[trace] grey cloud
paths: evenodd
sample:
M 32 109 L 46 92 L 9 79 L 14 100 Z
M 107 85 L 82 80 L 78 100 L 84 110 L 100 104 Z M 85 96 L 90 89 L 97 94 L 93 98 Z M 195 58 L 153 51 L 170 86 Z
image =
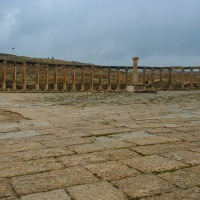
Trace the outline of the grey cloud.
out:
M 16 54 L 37 57 L 46 57 L 53 56 L 62 59 L 83 61 L 106 65 L 131 65 L 131 56 L 140 56 L 140 64 L 153 66 L 160 65 L 199 65 L 200 43 L 199 39 L 200 31 L 199 22 L 200 14 L 198 10 L 200 6 L 199 0 L 134 0 L 100 0 L 33 0 L 29 1 L 25 0 L 11 1 L 13 0 L 0 0 L 1 5 L 0 12 L 0 25 L 4 25 L 0 35 L 0 52 L 11 53 L 12 44 L 16 46 Z M 10 19 L 5 18 L 10 13 L 14 13 Z

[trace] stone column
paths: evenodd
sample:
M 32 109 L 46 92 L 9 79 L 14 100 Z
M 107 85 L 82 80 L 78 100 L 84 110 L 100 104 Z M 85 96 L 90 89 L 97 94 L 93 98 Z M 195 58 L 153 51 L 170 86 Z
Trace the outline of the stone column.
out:
M 191 66 L 190 71 L 190 88 L 191 90 L 194 89 L 194 84 L 193 86 L 194 80 L 193 68 Z
M 138 84 L 138 62 L 139 58 L 138 57 L 134 57 L 132 58 L 133 62 L 133 84 L 136 85 Z
M 162 80 L 163 76 L 163 69 L 161 68 L 159 69 L 160 75 L 160 90 L 163 90 L 163 78 Z
M 127 91 L 128 87 L 128 68 L 126 68 L 125 71 L 125 91 Z
M 101 91 L 102 91 L 102 67 L 100 67 L 99 70 L 99 86 L 98 90 Z
M 48 70 L 48 65 L 46 65 L 45 68 L 45 91 L 48 91 L 49 90 L 48 83 L 49 85 L 48 81 L 49 83 Z
M 84 92 L 85 90 L 85 85 L 84 81 L 85 77 L 85 67 L 83 66 L 81 70 L 81 91 Z
M 116 91 L 119 91 L 120 89 L 120 68 L 117 68 L 117 72 L 116 70 L 117 74 L 117 86 Z
M 36 74 L 35 81 L 35 88 L 37 92 L 39 89 L 39 67 L 38 63 L 35 67 L 35 76 Z
M 154 80 L 154 68 L 151 68 L 151 79 L 152 89 L 153 91 L 155 87 Z
M 181 72 L 181 89 L 184 89 L 185 79 L 184 67 L 183 69 L 182 67 Z
M 73 67 L 72 70 L 72 91 L 76 91 L 76 87 L 75 76 L 75 67 Z
M 5 91 L 6 89 L 6 62 L 3 62 L 2 67 L 2 90 Z
M 169 90 L 173 91 L 171 90 L 173 90 L 172 81 L 172 70 L 173 69 L 169 68 Z
M 111 87 L 111 68 L 109 66 L 108 71 L 108 89 L 106 90 L 111 91 L 112 90 Z
M 22 90 L 25 91 L 26 91 L 26 65 L 24 62 L 22 69 Z
M 58 74 L 57 71 L 57 66 L 55 66 L 54 71 L 54 91 L 57 91 L 58 90 L 57 85 Z
M 15 91 L 16 89 L 16 64 L 14 64 L 13 67 L 13 75 L 12 86 L 12 90 Z
M 143 85 L 144 89 L 143 87 L 144 91 L 146 88 L 146 68 L 143 68 Z
M 93 89 L 93 67 L 91 67 L 90 70 L 90 90 L 92 93 Z
M 63 67 L 63 91 L 66 91 L 67 89 L 67 72 L 66 67 Z

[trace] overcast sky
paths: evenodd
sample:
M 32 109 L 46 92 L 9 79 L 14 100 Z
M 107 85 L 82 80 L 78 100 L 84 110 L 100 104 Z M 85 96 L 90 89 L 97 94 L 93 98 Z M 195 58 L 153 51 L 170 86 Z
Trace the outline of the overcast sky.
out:
M 139 65 L 144 66 L 172 66 L 176 65 L 189 66 L 200 66 L 200 0 L 0 0 L 0 53 L 12 53 L 12 47 L 15 47 L 14 54 L 33 57 L 52 57 L 65 60 L 87 62 L 103 65 L 132 65 L 132 57 L 137 56 L 140 58 Z

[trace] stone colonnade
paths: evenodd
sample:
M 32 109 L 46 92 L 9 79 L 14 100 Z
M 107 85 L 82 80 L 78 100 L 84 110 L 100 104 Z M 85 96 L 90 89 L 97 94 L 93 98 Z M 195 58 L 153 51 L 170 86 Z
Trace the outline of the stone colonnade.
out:
M 149 89 L 153 90 L 155 89 L 164 90 L 164 84 L 163 71 L 168 71 L 167 77 L 168 79 L 168 88 L 165 88 L 165 90 L 173 90 L 173 73 L 179 71 L 181 75 L 180 81 L 181 83 L 181 89 L 185 89 L 185 72 L 189 73 L 189 89 L 194 89 L 194 74 L 193 69 L 198 69 L 200 73 L 200 67 L 190 67 L 186 68 L 182 67 L 166 67 L 162 68 L 156 67 L 139 67 L 138 64 L 139 57 L 133 57 L 133 66 L 123 67 L 116 66 L 118 67 L 87 65 L 76 65 L 72 66 L 54 65 L 53 68 L 53 91 L 59 91 L 58 86 L 58 79 L 62 84 L 62 91 L 69 91 L 68 85 L 71 84 L 70 89 L 72 91 L 78 91 L 77 84 L 77 69 L 82 72 L 78 75 L 81 81 L 79 90 L 83 92 L 87 90 L 92 92 L 95 91 L 114 91 L 118 92 L 123 91 L 127 91 L 128 86 L 132 85 L 136 85 L 141 84 L 143 90 Z M 20 91 L 27 91 L 27 68 L 31 66 L 25 63 L 12 63 L 12 88 L 9 88 L 13 91 L 19 91 L 19 88 L 17 88 L 17 67 L 20 65 L 22 69 L 20 77 L 22 77 L 20 82 L 21 86 Z M 34 64 L 35 68 L 34 77 L 35 75 L 35 83 L 34 91 L 41 91 L 41 74 L 40 70 L 43 66 L 44 72 L 42 75 L 44 80 L 44 91 L 50 91 L 49 86 L 49 64 L 42 64 L 42 67 L 39 63 Z M 2 71 L 1 78 L 1 91 L 7 91 L 7 77 L 6 68 L 9 63 L 1 62 L 1 67 Z M 62 72 L 62 77 L 58 76 L 58 67 Z M 84 87 L 89 81 L 89 89 Z M 113 80 L 112 73 L 115 73 L 115 80 Z M 89 75 L 89 79 L 86 75 L 86 71 Z M 155 79 L 156 74 L 160 78 Z M 157 83 L 155 88 L 155 84 L 159 81 L 159 88 Z M 70 77 L 67 75 L 70 70 Z M 102 74 L 106 71 L 106 76 Z M 130 74 L 132 77 L 132 82 L 130 79 Z M 165 83 L 166 81 L 166 72 L 165 74 Z M 94 84 L 94 76 L 96 77 Z M 139 70 L 142 70 L 140 74 Z M 98 83 L 96 80 L 98 78 Z

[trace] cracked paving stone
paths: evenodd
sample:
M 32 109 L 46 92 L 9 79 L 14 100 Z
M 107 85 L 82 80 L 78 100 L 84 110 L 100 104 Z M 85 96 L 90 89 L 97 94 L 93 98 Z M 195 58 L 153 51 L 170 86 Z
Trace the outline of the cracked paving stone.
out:
M 111 161 L 124 160 L 124 159 L 137 157 L 140 156 L 136 153 L 128 149 L 117 149 L 115 150 L 109 150 L 98 152 L 91 153 L 78 155 L 67 156 L 58 158 L 58 160 L 62 162 L 66 167 L 77 165 L 81 165 L 97 163 L 102 162 Z
M 33 194 L 31 194 L 24 196 L 21 197 L 21 200 L 71 200 L 71 199 L 67 193 L 66 193 L 64 189 L 59 189 L 57 190 L 56 190 L 45 192 Z
M 157 175 L 161 178 L 168 181 L 177 186 L 181 188 L 186 188 L 194 186 L 199 186 L 200 184 L 200 165 L 194 167 L 178 170 L 174 172 L 168 172 L 161 174 Z
M 67 189 L 72 197 L 73 197 L 77 200 L 127 200 L 127 198 L 124 193 L 112 186 L 110 183 L 102 181 L 102 182 L 95 183 L 91 184 L 82 185 L 71 187 Z
M 72 155 L 75 153 L 72 151 L 68 150 L 68 148 L 64 147 L 60 148 L 50 148 L 42 149 L 30 150 L 19 152 L 10 153 L 0 154 L 0 162 L 8 162 L 21 161 L 37 159 L 45 158 L 49 157 L 66 156 Z
M 143 198 L 140 200 L 174 200 L 172 199 L 181 200 L 199 200 L 200 198 L 200 188 L 194 187 L 195 188 L 185 189 L 187 190 L 183 189 L 176 190 L 170 193 L 165 194 L 158 196 Z
M 132 198 L 141 198 L 143 197 L 156 195 L 172 191 L 174 188 L 174 186 L 166 181 L 163 180 L 156 176 L 156 175 L 143 174 L 135 177 L 129 177 L 124 179 L 112 181 L 112 184 L 116 185 L 119 189 L 126 193 L 126 194 Z
M 1 199 L 2 200 L 20 200 L 16 197 L 12 196 L 13 197 L 9 197 Z
M 0 166 L 0 177 L 10 177 L 23 175 L 27 174 L 31 174 L 41 172 L 52 170 L 59 169 L 63 168 L 63 165 L 53 158 L 48 158 L 50 159 L 45 159 L 35 160 L 20 162 L 13 162 L 12 165 L 9 163 L 1 163 Z
M 85 167 L 94 174 L 97 174 L 97 176 L 102 178 L 104 180 L 110 180 L 121 179 L 127 177 L 136 175 L 140 174 L 138 171 L 133 168 L 129 168 L 129 167 L 121 163 L 114 161 L 110 161 L 112 162 L 107 162 L 96 164 L 86 165 Z
M 17 192 L 21 195 L 36 193 L 67 187 L 73 186 L 81 184 L 93 183 L 98 181 L 98 179 L 91 174 L 93 173 L 91 173 L 84 168 L 80 166 L 76 166 L 74 167 L 70 167 L 65 169 L 59 170 L 55 170 L 53 171 L 40 173 L 36 174 L 17 177 L 15 177 L 11 178 L 11 182 L 15 188 Z
M 158 155 L 153 155 L 149 156 L 141 157 L 125 160 L 122 161 L 122 162 L 127 165 L 145 173 L 158 172 L 168 171 L 177 169 L 182 168 L 187 166 L 187 164 L 182 163 L 178 161 L 177 161 L 162 157 Z
M 186 163 L 191 165 L 192 166 L 200 164 L 200 153 L 193 152 L 189 151 L 174 151 L 176 152 L 165 153 L 167 154 L 162 154 L 162 156 L 172 159 Z
M 113 142 L 98 143 L 86 144 L 82 145 L 78 145 L 70 146 L 69 149 L 74 151 L 78 153 L 88 153 L 98 151 L 102 151 L 112 149 L 117 149 L 124 148 L 132 146 L 134 146 L 134 144 L 128 143 L 121 141 L 111 141 Z
M 182 140 L 180 139 L 174 138 L 170 138 L 162 136 L 154 136 L 150 137 L 136 138 L 127 140 L 125 141 L 129 142 L 139 145 L 146 145 L 155 144 L 164 143 L 177 142 Z
M 0 178 L 0 198 L 6 198 L 4 197 L 14 196 L 15 194 L 11 184 L 8 182 L 8 180 Z

